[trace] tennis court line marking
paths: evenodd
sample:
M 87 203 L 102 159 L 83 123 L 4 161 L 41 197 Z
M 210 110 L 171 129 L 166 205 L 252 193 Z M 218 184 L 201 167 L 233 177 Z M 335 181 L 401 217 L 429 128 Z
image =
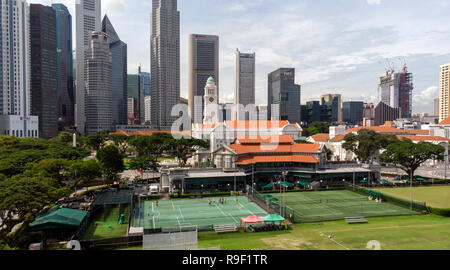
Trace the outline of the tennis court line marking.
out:
M 251 215 L 255 215 L 254 214 L 252 211 L 245 207 L 238 201 L 238 203 L 241 207 L 241 210 L 243 208 L 248 211 Z
M 330 231 L 330 233 L 341 232 L 353 231 L 360 230 L 362 231 L 367 230 L 373 230 L 388 229 L 392 229 L 411 228 L 432 227 L 444 226 L 445 225 L 450 225 L 450 223 L 446 222 L 448 223 L 432 224 L 412 225 L 399 226 L 379 227 L 360 228 L 356 228 L 343 230 L 338 230 Z
M 333 242 L 347 250 L 351 250 L 345 246 L 337 241 L 333 238 L 328 238 L 328 236 L 321 232 L 320 234 L 325 236 L 326 238 L 327 236 L 327 239 Z
M 184 222 L 186 222 L 186 221 L 183 215 L 180 207 L 178 207 L 180 214 Z
M 173 201 L 171 201 L 173 209 L 175 210 L 175 207 Z

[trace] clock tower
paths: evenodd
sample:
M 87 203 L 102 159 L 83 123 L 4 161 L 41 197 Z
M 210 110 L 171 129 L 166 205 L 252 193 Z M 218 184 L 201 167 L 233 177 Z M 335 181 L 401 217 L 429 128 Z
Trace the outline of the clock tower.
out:
M 213 77 L 209 77 L 206 84 L 205 88 L 204 101 L 204 115 L 203 124 L 215 124 L 219 122 L 219 113 L 218 98 L 217 87 L 215 83 L 215 81 Z

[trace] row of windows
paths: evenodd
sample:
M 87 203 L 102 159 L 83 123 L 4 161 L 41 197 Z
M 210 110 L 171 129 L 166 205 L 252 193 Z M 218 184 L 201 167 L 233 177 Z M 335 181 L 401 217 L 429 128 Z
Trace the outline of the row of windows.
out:
M 3 135 L 10 135 L 18 137 L 24 137 L 23 130 L 4 130 Z M 38 137 L 38 131 L 36 130 L 28 130 L 27 132 L 28 136 L 26 137 Z

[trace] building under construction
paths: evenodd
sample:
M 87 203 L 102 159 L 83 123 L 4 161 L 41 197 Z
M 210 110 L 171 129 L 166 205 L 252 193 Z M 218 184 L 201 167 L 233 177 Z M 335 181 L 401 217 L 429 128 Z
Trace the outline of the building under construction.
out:
M 395 109 L 398 108 L 400 109 L 400 118 L 412 118 L 412 100 L 413 82 L 413 78 L 412 73 L 409 73 L 405 64 L 401 72 L 396 72 L 392 69 L 387 71 L 385 76 L 379 77 L 378 87 L 379 101 L 384 103 Z

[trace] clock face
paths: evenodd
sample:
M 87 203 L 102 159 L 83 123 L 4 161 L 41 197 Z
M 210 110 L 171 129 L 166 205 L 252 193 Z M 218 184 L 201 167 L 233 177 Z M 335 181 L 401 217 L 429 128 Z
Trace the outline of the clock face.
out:
M 214 102 L 214 98 L 212 97 L 210 97 L 209 100 L 210 102 Z

